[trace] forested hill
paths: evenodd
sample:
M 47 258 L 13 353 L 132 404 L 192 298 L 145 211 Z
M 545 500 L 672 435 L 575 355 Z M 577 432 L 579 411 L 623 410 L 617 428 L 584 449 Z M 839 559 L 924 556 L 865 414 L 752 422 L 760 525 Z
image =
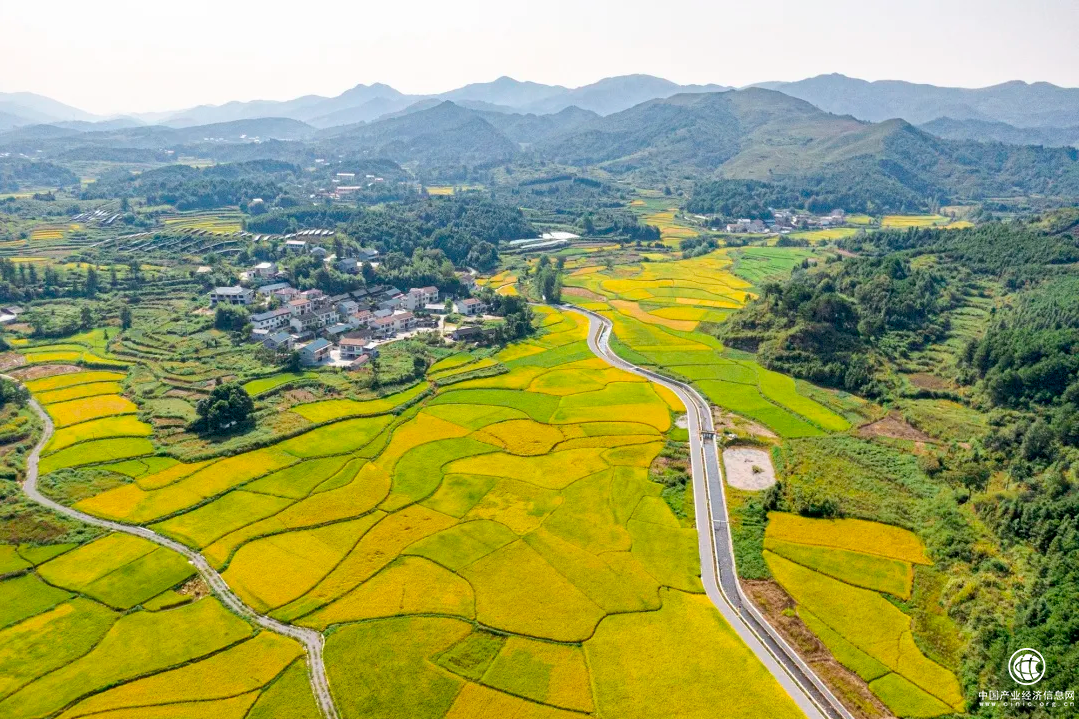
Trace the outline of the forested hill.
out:
M 987 225 L 973 230 L 923 230 L 875 234 L 846 244 L 858 256 L 796 271 L 788 282 L 766 286 L 762 296 L 726 323 L 724 339 L 730 344 L 757 351 L 757 359 L 770 367 L 865 394 L 901 410 L 942 392 L 951 401 L 938 403 L 939 426 L 953 427 L 953 418 L 978 417 L 970 440 L 933 453 L 919 452 L 919 465 L 941 491 L 937 507 L 964 506 L 945 521 L 946 512 L 924 517 L 927 534 L 948 539 L 936 550 L 954 579 L 941 597 L 941 606 L 968 634 L 971 642 L 963 660 L 963 680 L 970 686 L 989 686 L 1007 680 L 1007 659 L 1018 647 L 1037 647 L 1050 662 L 1040 689 L 1065 691 L 1079 684 L 1079 600 L 1079 307 L 1079 212 L 1074 211 L 1035 222 Z M 911 364 L 938 361 L 942 353 L 955 360 L 950 372 L 929 390 L 900 381 L 898 372 Z M 955 331 L 972 305 L 993 307 L 977 330 Z M 967 525 L 976 521 L 993 533 L 993 540 L 979 547 Z M 1017 716 L 985 710 L 978 717 Z
M 110 131 L 77 133 L 61 129 L 29 129 L 0 134 L 0 150 L 50 161 L 86 161 L 161 162 L 183 156 L 234 162 L 274 159 L 309 167 L 317 158 L 386 159 L 421 170 L 554 163 L 564 167 L 594 168 L 642 186 L 659 187 L 692 179 L 699 183 L 692 206 L 703 212 L 714 211 L 707 198 L 720 193 L 706 183 L 734 179 L 772 184 L 777 198 L 793 193 L 804 201 L 782 204 L 810 206 L 809 198 L 852 211 L 914 210 L 933 205 L 1013 196 L 1079 197 L 1079 150 L 943 140 L 898 119 L 875 124 L 825 112 L 804 101 L 770 90 L 752 88 L 739 91 L 682 94 L 647 102 L 605 117 L 573 108 L 551 115 L 528 115 L 472 109 L 450 102 L 420 103 L 394 117 L 319 131 L 298 121 L 277 119 L 244 121 L 176 130 L 162 127 L 123 128 Z

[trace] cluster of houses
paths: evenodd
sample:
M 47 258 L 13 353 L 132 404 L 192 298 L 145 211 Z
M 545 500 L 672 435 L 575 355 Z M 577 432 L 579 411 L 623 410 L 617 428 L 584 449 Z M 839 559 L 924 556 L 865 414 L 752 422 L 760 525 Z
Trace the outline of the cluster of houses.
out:
M 729 233 L 750 233 L 754 234 L 777 233 L 782 234 L 796 229 L 836 227 L 845 224 L 846 220 L 844 211 L 840 209 L 835 209 L 827 216 L 818 216 L 807 213 L 787 210 L 777 210 L 773 212 L 773 219 L 768 220 L 752 219 L 739 219 L 734 222 L 725 224 L 724 230 Z M 697 216 L 701 219 L 708 219 L 703 216 Z
M 437 315 L 447 312 L 445 304 L 439 302 L 439 291 L 435 286 L 412 288 L 406 292 L 387 286 L 377 286 L 331 296 L 316 289 L 300 291 L 284 283 L 276 283 L 254 290 L 239 286 L 213 288 L 210 294 L 211 307 L 222 303 L 245 306 L 266 300 L 275 308 L 251 314 L 252 337 L 272 351 L 285 353 L 297 347 L 305 364 L 320 364 L 328 359 L 335 348 L 339 349 L 340 363 L 361 366 L 377 353 L 377 346 L 382 342 L 394 339 L 420 328 L 437 326 Z M 453 309 L 464 316 L 480 316 L 488 309 L 477 299 L 468 298 L 455 301 Z

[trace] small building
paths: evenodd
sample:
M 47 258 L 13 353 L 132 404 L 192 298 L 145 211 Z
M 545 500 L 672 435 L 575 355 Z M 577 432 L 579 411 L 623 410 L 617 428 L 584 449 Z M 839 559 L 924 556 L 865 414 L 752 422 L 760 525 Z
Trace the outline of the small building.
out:
M 306 314 L 310 314 L 314 303 L 312 301 L 301 296 L 288 301 L 288 308 L 293 316 L 298 317 Z
M 288 308 L 284 307 L 277 309 L 251 315 L 251 322 L 254 328 L 268 330 L 276 329 L 287 325 L 292 315 Z
M 484 339 L 487 334 L 483 328 L 479 326 L 475 326 L 470 325 L 456 328 L 450 333 L 450 337 L 455 341 L 480 341 Z
M 287 252 L 294 253 L 302 253 L 307 251 L 307 241 L 292 239 L 285 242 L 285 248 Z
M 371 361 L 371 356 L 363 354 L 358 356 L 348 365 L 348 369 L 352 370 L 359 369 L 363 367 Z
M 340 272 L 351 274 L 358 274 L 360 270 L 361 261 L 353 257 L 339 258 L 335 262 L 335 268 Z
M 336 307 L 338 314 L 343 317 L 347 317 L 359 311 L 359 303 L 350 299 L 346 299 L 337 302 Z
M 467 289 L 471 291 L 477 287 L 476 278 L 471 272 L 457 272 L 455 274 L 459 282 Z
M 402 306 L 409 311 L 414 311 L 423 307 L 428 304 L 437 302 L 439 294 L 437 288 L 433 286 L 419 288 L 413 288 L 403 297 Z
M 361 338 L 343 337 L 340 341 L 341 360 L 354 360 L 362 356 L 366 356 L 364 352 L 364 347 L 369 343 L 369 339 Z
M 277 295 L 279 291 L 292 289 L 288 283 L 289 282 L 277 282 L 261 286 L 257 289 L 257 293 L 263 295 Z
M 444 303 L 425 304 L 422 310 L 428 313 L 441 315 L 447 313 L 446 304 Z
M 318 364 L 328 358 L 332 347 L 331 343 L 325 339 L 320 338 L 314 340 L 300 349 L 301 362 L 306 365 L 313 365 Z
M 292 337 L 288 332 L 281 331 L 268 335 L 262 343 L 268 349 L 275 352 L 284 352 L 291 351 L 294 341 Z
M 248 271 L 249 277 L 268 278 L 273 278 L 277 273 L 277 265 L 272 262 L 261 262 Z
M 320 246 L 315 246 L 308 252 L 314 257 L 324 260 L 328 255 L 328 251 L 324 248 Z
M 455 304 L 455 311 L 459 314 L 466 316 L 473 316 L 483 314 L 486 310 L 486 306 L 480 300 L 473 298 L 467 298 L 462 300 L 458 300 Z
M 379 251 L 372 248 L 359 248 L 357 251 L 358 256 L 361 261 L 371 262 L 379 257 Z
M 220 303 L 234 305 L 246 306 L 252 303 L 254 299 L 254 291 L 250 289 L 239 286 L 232 286 L 228 287 L 217 287 L 212 290 L 210 294 L 210 302 L 212 307 Z
M 371 321 L 375 319 L 375 314 L 368 310 L 363 310 L 352 313 L 348 317 L 348 323 L 356 329 L 365 328 L 369 326 Z
M 325 327 L 322 331 L 322 335 L 331 342 L 335 342 L 353 329 L 348 324 L 338 323 Z
M 392 315 L 375 319 L 369 324 L 372 334 L 375 338 L 384 339 L 392 336 L 396 333 L 394 329 L 395 323 Z

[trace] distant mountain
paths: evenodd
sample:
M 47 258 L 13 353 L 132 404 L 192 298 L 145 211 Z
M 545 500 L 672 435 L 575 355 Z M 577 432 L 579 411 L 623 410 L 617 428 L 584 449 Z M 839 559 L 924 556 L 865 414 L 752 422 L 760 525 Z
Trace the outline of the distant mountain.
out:
M 123 129 L 146 126 L 146 123 L 134 118 L 126 116 L 122 116 L 108 120 L 101 120 L 92 122 L 82 121 L 66 121 L 49 123 L 57 127 L 75 130 L 82 132 L 88 132 Z
M 651 99 L 670 97 L 679 93 L 715 92 L 730 89 L 720 85 L 696 86 L 682 86 L 664 79 L 647 75 L 630 75 L 604 79 L 592 84 L 566 91 L 520 107 L 520 111 L 541 114 L 550 114 L 572 106 L 604 115 L 622 111 Z
M 642 74 L 607 79 L 575 89 L 520 81 L 505 76 L 489 83 L 477 83 L 436 95 L 407 95 L 385 84 L 359 85 L 333 98 L 311 95 L 287 101 L 232 102 L 217 106 L 206 105 L 170 113 L 154 113 L 136 116 L 141 120 L 177 127 L 184 127 L 260 117 L 286 117 L 300 120 L 320 128 L 326 128 L 368 122 L 413 108 L 417 102 L 450 100 L 459 106 L 473 109 L 538 115 L 553 114 L 573 105 L 602 115 L 623 110 L 649 99 L 667 97 L 682 92 L 705 92 L 727 89 L 720 86 L 682 86 L 663 79 Z
M 518 150 L 516 145 L 475 111 L 444 101 L 435 106 L 373 123 L 324 130 L 319 137 L 319 146 L 336 153 L 356 153 L 366 156 L 387 158 L 399 163 L 416 162 L 422 164 L 480 164 L 506 160 L 514 156 Z
M 492 112 L 480 112 L 481 116 L 497 129 L 519 145 L 526 146 L 572 130 L 601 117 L 596 113 L 571 106 L 557 113 L 545 115 Z
M 970 140 L 984 142 L 997 142 L 1015 145 L 1039 145 L 1049 147 L 1079 147 L 1079 126 L 1063 128 L 1056 127 L 1018 128 L 1006 123 L 967 119 L 963 121 L 947 117 L 943 117 L 920 125 L 920 128 L 939 137 L 954 140 Z
M 826 111 L 838 114 L 849 114 L 859 119 L 877 122 L 894 118 L 901 118 L 913 124 L 923 124 L 942 117 L 989 122 L 1002 122 L 1019 128 L 1079 126 L 1079 89 L 1063 88 L 1044 82 L 1030 84 L 1016 81 L 979 89 L 952 88 L 898 81 L 882 81 L 870 82 L 837 74 L 828 74 L 790 83 L 765 83 L 761 85 L 807 101 Z
M 701 177 L 731 178 L 786 183 L 808 193 L 826 185 L 832 193 L 866 194 L 869 187 L 894 206 L 924 204 L 927 198 L 974 198 L 998 194 L 1035 193 L 1079 195 L 1079 156 L 1075 151 L 948 141 L 919 130 L 901 119 L 874 124 L 824 112 L 805 101 L 774 91 L 754 88 L 721 93 L 683 94 L 666 99 L 649 101 L 625 111 L 587 122 L 571 132 L 540 142 L 536 151 L 546 158 L 563 164 L 599 166 L 612 172 L 636 172 L 660 179 L 685 172 Z
M 21 124 L 31 124 L 78 120 L 92 122 L 101 118 L 73 107 L 34 93 L 23 92 L 0 93 L 0 112 L 22 118 L 26 121 Z
M 440 94 L 441 98 L 461 104 L 465 101 L 475 101 L 516 108 L 524 107 L 571 91 L 563 86 L 553 86 L 527 81 L 523 82 L 504 76 L 492 82 L 470 84 L 458 89 Z

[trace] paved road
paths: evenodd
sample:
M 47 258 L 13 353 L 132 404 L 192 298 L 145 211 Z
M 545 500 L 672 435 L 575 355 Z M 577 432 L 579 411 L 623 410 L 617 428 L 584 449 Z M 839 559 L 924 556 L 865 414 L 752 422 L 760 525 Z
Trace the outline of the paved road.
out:
M 609 342 L 613 326 L 610 320 L 598 314 L 570 306 L 562 307 L 586 315 L 590 322 L 588 345 L 592 352 L 614 366 L 648 378 L 672 390 L 687 408 L 691 449 L 692 472 L 703 585 L 709 597 L 727 621 L 810 719 L 854 719 L 813 671 L 771 626 L 743 592 L 737 578 L 724 489 L 710 405 L 693 387 L 631 364 L 619 357 L 610 349 Z
M 30 399 L 30 405 L 44 422 L 44 432 L 28 458 L 26 476 L 21 488 L 28 498 L 54 511 L 76 520 L 102 528 L 138 536 L 183 554 L 194 566 L 216 596 L 233 612 L 269 631 L 295 639 L 304 645 L 308 659 L 309 677 L 314 694 L 325 719 L 338 719 L 338 715 L 329 687 L 323 659 L 324 636 L 319 632 L 311 629 L 288 625 L 256 612 L 235 595 L 217 571 L 211 567 L 202 555 L 179 543 L 157 534 L 149 529 L 101 519 L 60 504 L 41 494 L 37 485 L 40 453 L 53 434 L 54 427 L 51 419 L 36 400 Z M 18 382 L 15 378 L 5 375 L 0 376 Z

